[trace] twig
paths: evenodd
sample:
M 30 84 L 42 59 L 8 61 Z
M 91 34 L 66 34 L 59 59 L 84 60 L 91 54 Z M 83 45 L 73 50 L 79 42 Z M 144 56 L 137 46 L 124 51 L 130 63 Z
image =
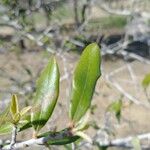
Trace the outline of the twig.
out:
M 130 74 L 132 80 L 134 84 L 134 87 L 137 93 L 139 93 L 138 88 L 137 84 L 138 85 L 137 83 L 137 79 L 135 75 L 131 65 L 129 64 L 131 63 L 127 63 L 127 68 Z
M 126 92 L 117 82 L 109 80 L 106 81 L 109 81 L 110 85 L 111 84 L 119 91 L 126 97 L 131 101 L 136 104 L 139 105 L 141 105 L 141 102 L 133 96 Z
M 92 139 L 93 139 L 93 144 L 91 144 L 86 141 L 81 142 L 81 143 L 78 147 L 78 148 L 81 147 L 91 147 L 92 150 L 92 146 L 95 145 L 99 146 L 100 147 L 120 147 L 129 149 L 133 149 L 132 141 L 134 138 L 138 138 L 140 141 L 141 142 L 146 140 L 150 140 L 150 133 L 148 133 L 137 135 L 129 136 L 124 138 L 120 138 L 112 140 L 110 140 L 108 136 L 107 137 L 107 133 L 103 138 L 105 139 L 101 140 L 102 139 L 98 136 L 100 136 L 98 132 Z M 141 144 L 141 146 L 142 150 L 148 150 L 150 149 L 150 145 Z M 147 143 L 149 143 L 148 141 Z
M 23 142 L 17 143 L 16 142 L 13 146 L 14 149 L 18 149 L 28 147 L 32 145 L 36 145 L 34 144 L 41 145 L 45 145 L 48 141 L 52 140 L 52 141 L 64 139 L 66 137 L 71 137 L 73 136 L 71 132 L 69 131 L 71 130 L 66 129 L 68 130 L 64 130 L 63 132 L 53 133 L 55 134 L 49 134 L 48 136 L 35 139 L 31 139 Z M 10 145 L 7 145 L 1 148 L 3 149 L 0 150 L 10 150 Z
M 97 143 L 99 146 L 114 147 L 120 147 L 129 148 L 133 148 L 133 145 L 131 144 L 132 140 L 136 137 L 137 138 L 141 141 L 142 140 L 147 140 L 145 139 L 150 140 L 150 133 L 145 133 L 147 134 L 143 134 L 135 136 L 131 136 L 124 138 L 117 139 L 110 141 L 108 141 L 104 143 L 100 142 L 102 141 L 97 141 Z M 141 144 L 142 149 L 150 149 L 150 145 L 148 146 L 143 146 L 145 145 L 142 146 Z
M 92 139 L 95 141 L 93 141 L 93 145 L 96 145 L 103 147 L 120 147 L 129 148 L 133 148 L 131 141 L 132 143 L 132 141 L 135 137 L 139 139 L 140 141 L 145 140 L 150 140 L 150 133 L 147 133 L 138 135 L 133 136 L 129 136 L 124 138 L 119 138 L 114 140 L 110 140 L 106 139 L 103 141 L 99 140 L 98 136 L 100 135 L 94 135 L 96 136 Z M 42 145 L 43 145 L 49 141 L 49 140 L 53 140 L 62 139 L 64 138 L 64 135 L 69 136 L 71 135 L 69 134 L 68 130 L 65 131 L 60 133 L 61 134 L 57 134 L 49 135 L 49 136 L 36 139 L 33 139 L 26 141 L 14 144 L 14 148 L 16 149 L 20 148 L 24 148 L 35 144 Z M 150 149 L 150 145 L 141 145 L 142 149 Z M 6 150 L 10 149 L 10 145 L 6 145 L 8 146 L 4 146 L 1 150 Z M 86 142 L 83 143 L 79 146 L 83 145 L 81 146 L 85 145 L 84 146 L 88 144 L 92 145 L 92 144 L 91 144 L 86 141 Z
M 12 137 L 10 145 L 9 150 L 13 150 L 14 148 L 15 142 L 16 144 L 17 131 L 17 126 L 15 124 L 13 127 L 12 133 Z
M 104 44 L 102 44 L 102 55 L 110 54 L 114 54 L 116 53 L 123 56 L 125 58 L 131 58 L 139 61 L 143 63 L 149 64 L 150 66 L 150 60 L 142 57 L 143 56 L 140 56 L 134 53 L 125 51 L 124 48 L 126 48 L 126 46 L 131 42 L 126 39 L 124 39 L 125 41 L 120 40 L 120 41 L 114 44 L 112 44 L 108 46 Z
M 109 7 L 105 4 L 101 2 L 100 8 L 105 11 L 111 14 L 122 15 L 131 15 L 131 12 L 128 10 L 114 10 Z
M 112 79 L 113 76 L 117 73 L 123 70 L 128 66 L 125 65 L 113 71 L 107 75 L 104 77 L 106 77 L 106 81 L 112 85 L 121 93 L 131 101 L 137 105 L 141 105 L 145 107 L 145 108 L 149 108 L 149 106 L 148 106 L 145 104 L 144 104 L 141 102 L 135 97 L 126 92 L 117 82 Z
M 104 3 L 103 4 L 102 0 L 101 1 L 101 3 L 100 8 L 105 11 L 109 13 L 110 14 L 122 15 L 127 16 L 132 15 L 132 12 L 128 10 L 124 10 L 126 9 L 122 10 L 117 9 L 119 10 L 113 9 L 109 7 Z M 139 14 L 143 17 L 149 19 L 150 18 L 150 14 L 146 12 L 142 11 L 144 12 L 141 12 L 137 10 L 136 9 L 135 13 Z

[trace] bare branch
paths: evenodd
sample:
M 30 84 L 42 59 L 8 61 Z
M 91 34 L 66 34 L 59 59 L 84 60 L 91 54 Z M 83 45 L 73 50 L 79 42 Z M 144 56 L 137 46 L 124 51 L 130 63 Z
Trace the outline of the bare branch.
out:
M 14 146 L 16 142 L 17 132 L 17 126 L 15 124 L 13 127 L 12 133 L 12 137 L 9 149 L 12 150 L 14 149 Z
M 15 143 L 13 146 L 14 149 L 18 149 L 28 147 L 32 145 L 43 145 L 47 144 L 48 141 L 52 141 L 61 140 L 67 137 L 73 137 L 72 133 L 71 133 L 70 129 L 65 129 L 67 130 L 64 130 L 60 132 L 58 132 L 53 134 L 53 133 L 48 135 L 48 136 L 35 139 L 31 139 L 23 142 Z M 1 150 L 8 150 L 10 149 L 10 145 L 12 144 L 8 145 L 7 145 L 1 148 Z
M 118 91 L 131 101 L 137 105 L 140 105 L 146 108 L 150 108 L 149 107 L 146 103 L 143 103 L 135 97 L 124 90 L 120 85 L 121 84 L 118 84 L 115 80 L 114 81 L 112 77 L 117 73 L 125 69 L 126 67 L 127 69 L 127 65 L 125 65 L 113 71 L 107 75 L 104 77 L 106 77 L 106 81 L 116 88 Z
M 133 146 L 131 142 L 132 142 L 132 141 L 135 137 L 139 139 L 140 141 L 143 140 L 149 140 L 150 138 L 150 133 L 145 133 L 147 134 L 142 134 L 134 136 L 131 136 L 124 138 L 117 139 L 109 141 L 106 142 L 105 140 L 105 143 L 100 142 L 102 141 L 97 141 L 97 143 L 99 146 L 114 147 L 120 147 L 129 148 L 133 148 Z M 144 146 L 146 145 L 141 145 L 142 149 L 150 149 L 150 145 Z
M 107 6 L 105 3 L 101 2 L 100 8 L 105 11 L 109 13 L 110 14 L 122 15 L 127 16 L 131 15 L 134 13 L 132 12 L 128 10 L 123 9 L 125 10 L 121 10 L 117 9 L 117 11 L 115 8 L 115 10 Z M 149 19 L 150 19 L 150 14 L 146 12 L 142 11 L 144 12 L 141 12 L 137 10 L 135 10 L 134 14 L 135 13 L 140 14 L 142 18 L 143 17 Z
M 131 12 L 128 10 L 114 10 L 107 6 L 106 4 L 102 3 L 101 2 L 100 8 L 105 11 L 109 13 L 110 14 L 123 15 L 128 16 L 126 15 L 131 15 Z

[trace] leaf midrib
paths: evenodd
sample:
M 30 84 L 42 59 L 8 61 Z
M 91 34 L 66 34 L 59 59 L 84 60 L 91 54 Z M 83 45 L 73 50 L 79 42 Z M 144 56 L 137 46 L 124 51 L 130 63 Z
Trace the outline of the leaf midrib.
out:
M 79 99 L 79 102 L 76 107 L 77 108 L 74 114 L 73 118 L 75 118 L 77 116 L 76 113 L 78 110 L 78 106 L 80 106 L 81 101 L 84 94 L 83 95 L 85 88 L 86 90 L 87 81 L 89 69 L 90 63 L 89 53 L 88 55 L 88 64 L 86 77 L 84 86 L 82 92 L 82 93 Z
M 47 83 L 49 86 L 50 82 L 50 76 L 49 75 L 51 71 L 51 69 L 48 69 L 48 74 L 47 72 L 48 76 L 48 80 Z M 40 110 L 39 121 L 41 119 L 42 111 L 43 110 Z M 40 127 L 40 126 L 39 124 L 37 127 L 37 131 Z M 53 64 L 51 64 L 49 68 L 51 68 Z M 46 67 L 46 69 L 47 69 L 47 68 Z M 42 109 L 42 106 L 41 107 Z

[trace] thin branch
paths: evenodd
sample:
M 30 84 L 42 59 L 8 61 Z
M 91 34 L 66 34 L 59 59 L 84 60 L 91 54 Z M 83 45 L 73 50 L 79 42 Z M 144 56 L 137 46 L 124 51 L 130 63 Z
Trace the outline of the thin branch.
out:
M 77 28 L 78 27 L 80 23 L 79 19 L 78 10 L 78 0 L 73 0 L 73 5 L 74 13 L 74 17 Z
M 16 142 L 17 132 L 17 126 L 15 124 L 13 127 L 12 133 L 12 137 L 9 149 L 12 150 L 14 149 L 14 146 Z
M 101 1 L 101 3 L 100 8 L 105 11 L 109 13 L 110 14 L 121 15 L 128 16 L 133 14 L 134 13 L 132 11 L 126 10 L 121 10 L 117 9 L 119 10 L 113 9 L 109 7 L 104 3 Z M 142 15 L 140 16 L 148 19 L 150 18 L 150 14 L 146 12 L 142 11 L 144 12 L 141 12 L 137 10 L 134 12 L 135 13 Z
M 21 30 L 22 28 L 18 23 L 14 21 L 15 22 L 12 21 L 8 21 L 10 22 L 0 22 L 0 26 L 7 26 L 12 28 L 16 30 Z
M 113 85 L 119 92 L 120 90 L 120 94 L 121 93 L 131 101 L 136 104 L 139 105 L 143 105 L 140 101 L 133 96 L 126 92 L 117 82 L 109 80 L 106 80 L 110 82 L 109 83 Z M 145 104 L 144 106 L 146 106 Z
M 108 46 L 104 44 L 100 45 L 102 46 L 102 56 L 106 55 L 107 54 L 116 54 L 116 53 L 124 57 L 125 58 L 131 58 L 139 61 L 143 63 L 149 64 L 150 66 L 150 60 L 141 56 L 138 55 L 134 53 L 125 51 L 124 48 L 126 48 L 126 46 L 131 42 L 125 39 L 125 41 L 120 40 L 120 41 L 114 44 L 112 44 Z
M 92 138 L 93 140 L 93 144 L 88 143 L 90 142 L 85 141 L 81 142 L 78 147 L 79 148 L 80 146 L 80 148 L 84 146 L 85 147 L 90 147 L 92 150 L 92 146 L 95 145 L 101 147 L 118 147 L 130 149 L 134 149 L 133 148 L 132 142 L 134 138 L 138 138 L 140 141 L 141 142 L 143 141 L 145 143 L 144 141 L 148 140 L 146 141 L 150 140 L 150 133 L 148 133 L 137 135 L 129 136 L 124 138 L 120 138 L 112 140 L 109 139 L 108 134 L 106 134 L 103 138 L 102 140 L 99 134 L 99 132 L 97 132 L 97 134 Z M 149 150 L 150 148 L 150 146 L 148 142 L 146 146 L 146 144 L 141 144 L 141 146 L 142 150 Z
M 150 133 L 146 133 L 144 134 L 137 135 L 133 136 L 129 136 L 124 138 L 119 138 L 114 140 L 110 140 L 106 139 L 104 141 L 100 140 L 99 141 L 99 137 L 98 133 L 93 139 L 93 143 L 92 141 L 93 144 L 87 142 L 87 141 L 81 144 L 80 146 L 84 146 L 88 144 L 93 145 L 97 145 L 103 147 L 120 147 L 129 148 L 133 148 L 132 141 L 135 137 L 139 139 L 140 141 L 145 140 L 150 140 Z M 16 149 L 23 148 L 33 145 L 37 144 L 38 145 L 44 145 L 50 140 L 54 141 L 55 140 L 62 139 L 66 136 L 72 136 L 69 131 L 70 130 L 66 130 L 63 132 L 58 133 L 60 134 L 52 134 L 46 137 L 39 138 L 37 139 L 33 139 L 26 141 L 14 144 L 13 148 Z M 150 145 L 141 145 L 142 149 L 150 149 Z M 4 146 L 1 150 L 6 150 L 10 149 L 10 145 L 6 145 L 8 146 Z
M 34 144 L 41 145 L 45 145 L 48 141 L 52 141 L 61 140 L 67 137 L 73 137 L 73 136 L 70 130 L 69 129 L 65 129 L 67 130 L 62 130 L 64 131 L 56 133 L 52 134 L 49 134 L 48 136 L 35 139 L 31 139 L 26 141 L 13 144 L 13 148 L 16 149 L 18 149 L 28 147 L 32 145 L 36 145 Z M 9 145 L 7 145 L 1 148 L 1 150 L 10 150 L 10 148 L 11 144 Z
M 119 52 L 122 56 L 135 59 L 139 61 L 150 65 L 150 60 L 142 57 L 143 56 L 140 56 L 134 53 L 130 53 L 124 50 L 123 50 Z
M 101 2 L 100 8 L 105 11 L 109 13 L 110 14 L 123 15 L 128 16 L 126 15 L 131 15 L 131 12 L 128 10 L 115 10 L 117 9 L 114 10 L 107 6 L 106 4 L 102 3 Z
M 119 84 L 115 81 L 114 81 L 112 77 L 117 73 L 123 70 L 128 66 L 125 65 L 113 71 L 112 72 L 105 76 L 106 77 L 106 81 L 112 85 L 121 93 L 126 97 L 132 102 L 137 105 L 140 105 L 146 108 L 150 108 L 149 107 L 147 104 L 143 103 L 140 101 L 138 99 L 127 92 L 119 85 L 121 84 Z
M 105 143 L 100 142 L 102 141 L 98 141 L 96 142 L 99 146 L 114 147 L 120 147 L 129 148 L 133 148 L 132 141 L 135 137 L 139 139 L 140 141 L 143 140 L 149 140 L 150 138 L 150 133 L 145 133 L 147 134 L 142 134 L 134 136 L 131 136 L 124 138 L 117 139 L 109 141 L 106 142 L 105 140 Z M 150 149 L 150 145 L 145 146 L 147 145 L 141 145 L 142 149 Z
M 131 63 L 127 63 L 127 68 L 131 77 L 132 80 L 134 84 L 134 87 L 138 95 L 139 91 L 137 81 L 137 79 L 133 70 L 132 66 L 129 64 Z

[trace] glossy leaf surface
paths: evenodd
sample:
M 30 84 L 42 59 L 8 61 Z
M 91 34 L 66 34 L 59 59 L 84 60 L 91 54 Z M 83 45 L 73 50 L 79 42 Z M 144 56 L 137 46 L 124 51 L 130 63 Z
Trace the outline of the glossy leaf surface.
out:
M 53 111 L 56 104 L 59 92 L 59 72 L 57 64 L 55 59 L 53 58 L 51 58 L 51 59 L 47 66 L 43 71 L 41 74 L 40 78 L 38 79 L 36 87 L 37 87 L 36 93 L 34 106 L 37 106 L 37 110 L 36 111 L 32 113 L 31 117 L 31 121 L 35 130 L 37 131 L 41 129 L 46 123 L 52 114 Z
M 100 69 L 101 59 L 100 54 L 100 50 L 97 44 L 95 43 L 91 43 L 93 44 L 88 45 L 84 50 L 76 67 L 73 78 L 72 87 L 70 114 L 70 117 L 73 122 L 78 122 L 84 115 L 90 106 L 91 105 L 91 101 L 95 87 L 97 79 L 100 77 L 101 73 Z

